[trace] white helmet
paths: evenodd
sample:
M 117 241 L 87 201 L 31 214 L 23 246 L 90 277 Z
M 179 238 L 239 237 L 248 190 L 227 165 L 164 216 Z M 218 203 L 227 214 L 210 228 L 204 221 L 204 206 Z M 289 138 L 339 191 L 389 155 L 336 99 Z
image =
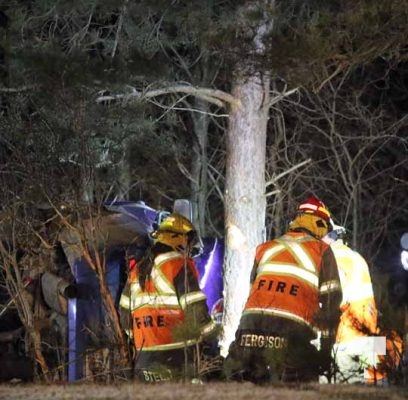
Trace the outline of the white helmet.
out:
M 329 232 L 326 236 L 330 239 L 334 241 L 339 240 L 337 239 L 342 239 L 345 237 L 346 233 L 347 232 L 345 227 L 335 224 L 333 220 L 331 218 L 330 222 L 332 226 L 332 231 Z

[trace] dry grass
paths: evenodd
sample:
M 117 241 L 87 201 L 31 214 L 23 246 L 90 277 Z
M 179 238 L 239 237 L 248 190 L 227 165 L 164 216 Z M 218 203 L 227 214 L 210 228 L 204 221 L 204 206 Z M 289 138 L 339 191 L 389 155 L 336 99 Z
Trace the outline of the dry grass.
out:
M 0 399 L 15 400 L 39 400 L 54 399 L 77 400 L 91 400 L 95 399 L 112 400 L 197 400 L 205 399 L 248 400 L 390 400 L 408 399 L 408 390 L 404 389 L 377 387 L 368 387 L 348 385 L 339 386 L 329 385 L 294 387 L 258 386 L 248 383 L 171 384 L 167 383 L 150 385 L 131 383 L 126 383 L 119 385 L 73 384 L 65 385 L 36 385 L 30 384 L 0 385 Z

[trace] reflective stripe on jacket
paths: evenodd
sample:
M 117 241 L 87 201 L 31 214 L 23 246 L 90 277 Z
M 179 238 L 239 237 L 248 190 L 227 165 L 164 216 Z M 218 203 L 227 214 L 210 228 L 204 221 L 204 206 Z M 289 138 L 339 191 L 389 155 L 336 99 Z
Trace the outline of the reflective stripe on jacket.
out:
M 369 269 L 367 264 L 363 257 L 358 253 L 354 251 L 340 240 L 330 244 L 336 259 L 338 267 L 343 296 L 341 307 L 342 313 L 339 326 L 337 332 L 336 343 L 342 343 L 350 341 L 357 337 L 376 335 L 377 331 L 377 312 Z
M 324 265 L 323 259 L 325 252 L 331 252 L 328 245 L 323 242 L 304 232 L 289 232 L 280 238 L 266 242 L 257 248 L 255 260 L 256 274 L 253 278 L 250 294 L 243 313 L 244 316 L 253 314 L 268 315 L 294 321 L 312 328 L 317 328 L 315 318 L 320 309 L 319 305 L 323 297 L 340 290 L 337 268 L 333 257 L 329 265 Z
M 150 277 L 146 282 L 143 291 L 138 279 L 138 265 L 131 269 L 126 287 L 123 291 L 120 301 L 120 307 L 129 312 L 132 318 L 131 324 L 126 331 L 132 328 L 134 343 L 137 351 L 154 351 L 178 349 L 195 344 L 204 337 L 214 333 L 215 325 L 208 314 L 205 295 L 198 286 L 198 274 L 192 258 L 184 258 L 179 252 L 166 252 L 155 257 Z M 185 329 L 182 328 L 184 322 L 189 326 Z M 189 316 L 194 315 L 194 321 L 190 321 Z

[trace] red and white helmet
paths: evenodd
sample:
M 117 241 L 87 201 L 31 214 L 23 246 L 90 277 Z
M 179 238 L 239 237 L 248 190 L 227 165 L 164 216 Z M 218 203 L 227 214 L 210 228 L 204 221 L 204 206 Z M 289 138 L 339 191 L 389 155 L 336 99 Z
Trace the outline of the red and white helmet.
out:
M 320 217 L 328 222 L 332 221 L 331 220 L 331 216 L 329 211 L 325 204 L 316 198 L 312 196 L 305 201 L 300 204 L 298 208 L 298 212 L 301 213 L 313 214 Z

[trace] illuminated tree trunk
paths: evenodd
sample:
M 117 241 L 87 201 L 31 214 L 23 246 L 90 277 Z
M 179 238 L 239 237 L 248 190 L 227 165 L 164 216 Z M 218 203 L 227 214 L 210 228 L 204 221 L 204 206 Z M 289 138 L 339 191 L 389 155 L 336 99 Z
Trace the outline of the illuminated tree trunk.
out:
M 265 219 L 265 161 L 266 129 L 268 114 L 268 106 L 269 80 L 265 77 L 257 74 L 249 77 L 241 76 L 236 79 L 232 94 L 236 98 L 241 100 L 241 107 L 235 107 L 231 109 L 227 139 L 226 187 L 224 203 L 225 209 L 226 246 L 224 272 L 224 318 L 223 322 L 224 330 L 220 344 L 222 354 L 226 355 L 230 343 L 233 339 L 241 314 L 245 302 L 249 292 L 249 279 L 255 253 L 256 246 L 263 240 Z

